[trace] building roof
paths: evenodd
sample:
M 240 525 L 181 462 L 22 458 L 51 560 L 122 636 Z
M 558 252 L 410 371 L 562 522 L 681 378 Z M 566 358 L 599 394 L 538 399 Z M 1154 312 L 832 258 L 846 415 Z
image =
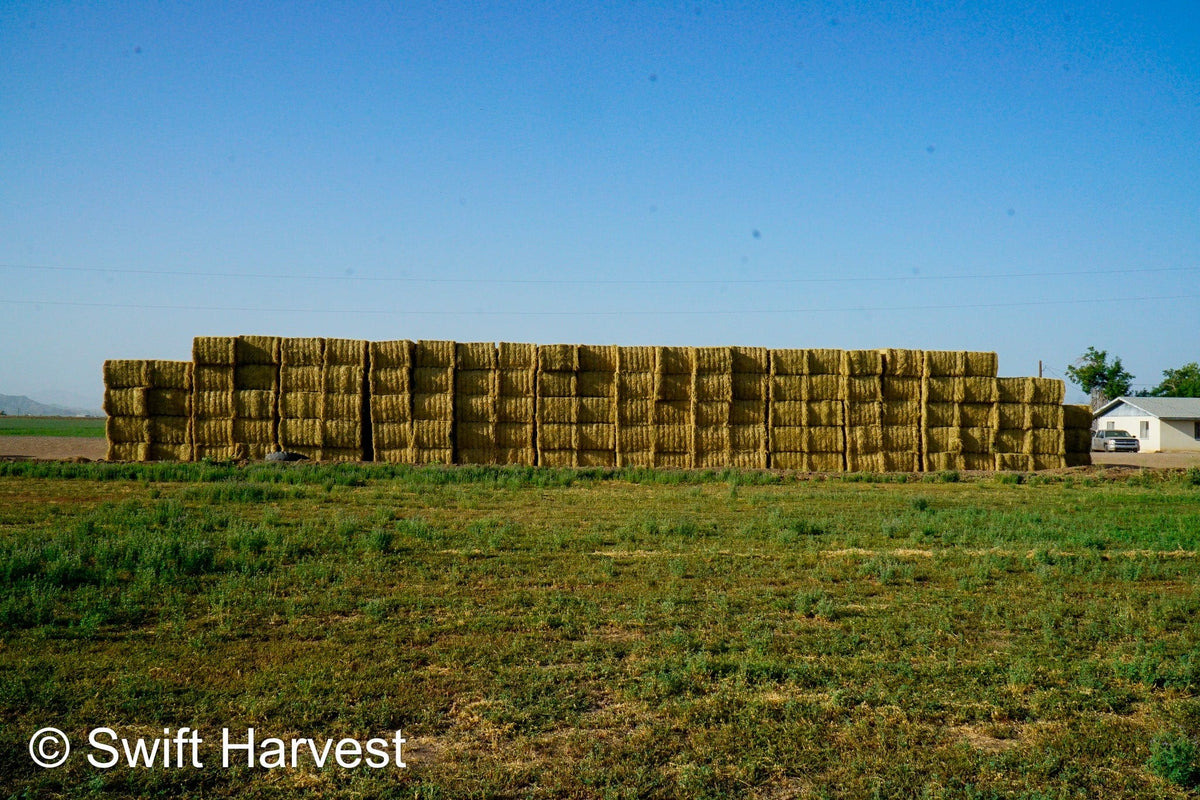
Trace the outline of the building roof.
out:
M 1200 419 L 1200 398 L 1137 397 L 1119 397 L 1109 402 L 1095 412 L 1094 417 L 1100 417 L 1122 404 L 1126 404 L 1144 412 L 1148 415 L 1164 419 Z

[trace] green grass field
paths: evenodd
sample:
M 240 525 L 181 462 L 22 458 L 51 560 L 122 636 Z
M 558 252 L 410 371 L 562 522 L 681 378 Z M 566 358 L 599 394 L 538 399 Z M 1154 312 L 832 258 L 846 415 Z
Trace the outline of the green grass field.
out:
M 963 479 L 953 473 L 879 482 L 856 476 L 801 481 L 779 475 L 325 466 L 117 465 L 20 462 L 0 464 L 0 797 L 456 797 L 767 798 L 848 797 L 979 798 L 1187 797 L 1200 778 L 1195 748 L 1200 725 L 1200 471 Z M 220 768 L 221 728 L 267 737 L 364 738 L 405 731 L 407 769 Z M 132 739 L 188 726 L 204 733 L 206 768 L 96 768 L 87 763 L 87 731 L 101 725 Z M 42 770 L 29 759 L 28 740 L 43 725 L 63 729 L 76 747 L 64 767 Z
M 105 418 L 50 417 L 23 417 L 2 415 L 0 419 L 0 435 L 47 436 L 105 438 Z

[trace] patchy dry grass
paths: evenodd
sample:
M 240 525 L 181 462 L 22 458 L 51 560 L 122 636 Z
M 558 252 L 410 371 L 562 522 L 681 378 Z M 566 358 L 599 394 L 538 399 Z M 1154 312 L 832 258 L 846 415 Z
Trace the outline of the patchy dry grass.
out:
M 7 464 L 0 473 L 0 793 L 13 796 L 400 797 L 1184 797 L 1200 721 L 1200 490 L 1186 474 L 1139 473 L 1117 479 L 1099 472 L 1026 480 L 798 480 L 763 474 L 333 467 L 266 468 Z M 408 770 L 95 769 L 85 762 L 87 730 L 102 724 L 134 737 L 187 725 L 219 738 L 219 729 L 255 727 L 261 735 L 365 738 L 404 728 Z M 46 724 L 66 730 L 78 747 L 64 768 L 41 771 L 28 759 L 27 737 Z

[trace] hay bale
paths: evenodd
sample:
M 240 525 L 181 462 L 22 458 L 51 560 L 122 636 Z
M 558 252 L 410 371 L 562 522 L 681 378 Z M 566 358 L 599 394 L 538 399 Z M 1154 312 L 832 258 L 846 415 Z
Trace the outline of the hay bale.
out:
M 727 402 L 698 401 L 695 405 L 695 422 L 697 426 L 727 426 L 730 422 L 731 403 Z
M 537 376 L 537 395 L 538 399 L 550 397 L 569 397 L 573 398 L 577 396 L 576 385 L 576 372 L 562 372 L 540 371 Z
M 1030 404 L 1063 404 L 1065 389 L 1063 381 L 1054 379 L 1029 378 Z
M 616 466 L 616 455 L 614 451 L 610 450 L 580 450 L 577 455 L 577 467 L 611 468 Z
M 412 352 L 413 364 L 414 369 L 439 367 L 444 368 L 453 368 L 455 361 L 455 343 L 451 341 L 437 340 L 419 340 L 414 344 Z
M 1064 429 L 1064 444 L 1067 455 L 1081 453 L 1089 453 L 1091 445 L 1091 433 L 1090 429 L 1074 428 Z
M 883 451 L 883 427 L 879 425 L 859 425 L 857 426 L 849 426 L 844 429 L 845 433 L 846 449 L 847 454 L 858 454 L 877 453 Z
M 924 467 L 926 472 L 935 472 L 961 470 L 966 470 L 966 461 L 961 453 L 942 452 L 928 453 L 924 457 Z
M 536 372 L 530 369 L 501 369 L 498 374 L 498 391 L 501 397 L 526 398 L 531 398 L 535 395 L 536 383 Z
M 928 427 L 923 430 L 922 441 L 922 449 L 926 454 L 939 453 L 963 453 L 963 444 L 961 436 L 962 429 L 957 427 Z
M 229 391 L 221 391 L 219 392 L 194 392 L 191 396 L 191 401 L 194 417 L 201 418 L 210 418 L 233 417 L 233 393 Z
M 121 359 L 119 360 L 106 360 L 103 365 L 103 379 L 104 387 L 108 389 L 142 388 L 149 386 L 148 362 L 144 360 L 137 360 Z
M 109 443 L 149 442 L 149 420 L 143 416 L 109 416 L 106 420 L 106 437 Z
M 922 380 L 922 396 L 926 403 L 942 402 L 963 403 L 964 395 L 963 379 L 958 377 L 929 377 Z
M 880 387 L 882 399 L 889 402 L 906 401 L 921 401 L 921 388 L 922 380 L 918 377 L 893 377 L 884 375 L 881 380 Z
M 185 389 L 147 389 L 145 395 L 146 413 L 150 416 L 167 416 L 190 417 L 192 406 L 192 391 Z
M 184 462 L 192 460 L 193 448 L 191 444 L 185 443 L 167 443 L 153 442 L 146 446 L 146 461 L 161 461 Z
M 984 427 L 963 427 L 958 430 L 963 454 L 992 454 L 997 429 Z
M 774 469 L 783 470 L 806 471 L 807 467 L 804 454 L 800 452 L 787 451 L 779 452 L 772 451 L 771 456 L 771 467 Z
M 731 367 L 731 371 L 735 373 L 764 375 L 768 373 L 769 367 L 769 351 L 763 347 L 753 347 L 735 346 L 729 348 Z
M 323 418 L 327 420 L 333 419 L 356 422 L 361 422 L 363 415 L 363 397 L 359 394 L 341 394 L 329 393 L 324 396 L 324 411 Z
M 446 395 L 448 400 L 453 386 L 453 374 L 450 369 L 443 367 L 415 367 L 412 371 L 412 390 L 414 395 Z
M 963 377 L 965 368 L 965 353 L 961 351 L 924 351 L 922 377 L 928 378 L 943 377 Z
M 233 420 L 229 418 L 217 418 L 211 419 L 195 418 L 193 422 L 193 441 L 197 445 L 232 447 L 234 443 L 233 438 Z
M 119 461 L 140 462 L 149 460 L 151 445 L 145 442 L 114 442 L 110 440 L 107 449 L 106 461 Z
M 910 426 L 884 425 L 880 428 L 880 449 L 885 452 L 894 453 L 918 453 L 920 446 L 920 432 Z
M 284 394 L 295 392 L 311 392 L 320 393 L 324 391 L 324 366 L 281 366 L 280 371 L 280 391 Z
M 602 451 L 606 450 L 615 452 L 616 442 L 614 425 L 608 424 L 579 424 L 577 432 L 577 448 L 582 451 Z
M 495 398 L 487 396 L 471 395 L 457 397 L 454 406 L 455 419 L 460 422 L 490 423 L 495 421 L 496 413 Z
M 327 394 L 363 395 L 366 371 L 362 366 L 339 365 L 327 365 L 324 369 L 324 389 Z
M 654 400 L 637 400 L 627 399 L 619 402 L 617 409 L 617 422 L 618 426 L 635 425 L 649 425 L 654 423 Z
M 493 371 L 498 369 L 498 351 L 496 345 L 491 342 L 482 342 L 478 343 L 456 343 L 456 368 L 460 371 Z
M 495 425 L 495 435 L 497 446 L 502 449 L 515 450 L 533 449 L 534 437 L 534 425 L 526 423 L 508 423 L 502 422 Z
M 1033 469 L 1036 471 L 1065 468 L 1067 465 L 1065 454 L 1036 453 L 1031 456 L 1033 464 Z
M 192 441 L 191 425 L 189 417 L 152 417 L 147 420 L 146 430 L 149 442 L 154 444 L 175 445 L 190 445 Z
M 770 411 L 770 424 L 772 428 L 795 427 L 803 427 L 806 423 L 806 403 L 802 401 L 780 401 L 771 404 Z
M 198 336 L 193 339 L 192 362 L 196 365 L 232 366 L 235 362 L 235 337 Z
M 880 452 L 847 452 L 846 457 L 846 472 L 860 472 L 881 473 L 886 471 L 884 454 Z
M 769 351 L 769 361 L 768 365 L 770 374 L 777 376 L 803 376 L 809 374 L 808 357 L 808 351 L 801 349 L 774 349 Z
M 845 455 L 840 452 L 810 452 L 802 454 L 802 464 L 800 468 L 808 472 L 841 472 L 846 471 Z
M 576 421 L 580 423 L 592 423 L 613 424 L 615 420 L 615 402 L 609 397 L 583 397 L 578 400 Z
M 655 361 L 656 357 L 655 348 L 650 346 L 622 346 L 617 348 L 618 371 L 625 373 L 651 373 L 655 371 Z
M 922 407 L 921 403 L 914 401 L 884 401 L 881 407 L 881 418 L 882 424 L 890 426 L 903 426 L 908 427 L 915 431 L 919 430 L 922 418 L 921 411 Z
M 460 454 L 467 450 L 474 451 L 476 458 L 488 450 L 487 458 L 492 458 L 490 451 L 495 447 L 495 429 L 492 423 L 484 422 L 463 422 L 455 426 L 454 432 L 456 447 Z M 489 463 L 487 462 L 471 461 L 470 463 Z
M 1007 429 L 1024 429 L 1030 427 L 1030 421 L 1029 406 L 1025 404 L 1018 404 L 1000 403 L 995 406 L 995 427 Z
M 883 374 L 884 368 L 883 352 L 876 350 L 846 350 L 841 352 L 841 358 L 838 373 L 843 376 L 879 376 Z
M 577 425 L 569 423 L 539 423 L 537 430 L 537 444 L 539 451 L 562 450 L 572 451 L 578 449 L 576 437 Z
M 1064 458 L 1064 467 L 1070 467 L 1089 466 L 1092 464 L 1091 451 L 1087 451 L 1074 453 L 1068 452 Z
M 524 448 L 497 448 L 496 453 L 497 463 L 504 465 L 536 466 L 536 450 L 530 446 Z
M 942 428 L 957 427 L 961 426 L 959 415 L 961 404 L 946 402 L 932 402 L 925 405 L 924 410 L 924 423 L 927 427 Z
M 730 347 L 697 347 L 695 351 L 695 372 L 703 373 L 731 374 L 733 370 L 733 353 Z
M 535 411 L 535 405 L 533 397 L 506 397 L 502 396 L 497 399 L 496 413 L 498 422 L 526 423 L 534 421 Z
M 877 376 L 851 376 L 842 376 L 841 387 L 839 394 L 841 399 L 847 402 L 879 402 L 883 400 L 881 379 Z
M 693 457 L 690 453 L 662 452 L 656 451 L 654 455 L 654 467 L 662 469 L 693 469 Z
M 1031 471 L 1034 469 L 1032 456 L 1024 453 L 1016 452 L 998 452 L 994 455 L 995 467 L 996 471 Z
M 270 419 L 235 418 L 232 422 L 232 443 L 240 444 L 274 445 L 276 436 L 276 429 L 274 420 Z
M 606 398 L 613 396 L 616 390 L 616 374 L 612 372 L 580 371 L 576 377 L 576 388 L 578 396 L 583 397 Z
M 545 397 L 538 400 L 536 411 L 536 419 L 539 424 L 572 424 L 577 422 L 577 415 L 578 399 L 571 397 Z
M 324 416 L 324 394 L 315 392 L 287 392 L 280 395 L 280 417 L 286 419 L 318 419 Z
M 325 340 L 317 337 L 284 337 L 279 340 L 280 364 L 284 367 L 318 367 L 325 364 Z
M 580 345 L 577 350 L 578 368 L 580 372 L 614 373 L 617 369 L 618 361 L 617 347 L 612 345 Z
M 736 469 L 757 469 L 762 470 L 768 468 L 767 455 L 765 450 L 734 450 L 729 455 L 727 466 Z
M 1049 428 L 1060 429 L 1064 428 L 1064 406 L 1055 404 L 1031 404 L 1027 406 L 1028 414 L 1028 420 L 1025 427 L 1034 428 Z
M 267 365 L 250 364 L 235 366 L 233 374 L 233 389 L 238 390 L 256 390 L 277 392 L 279 387 L 279 370 L 277 366 Z
M 804 351 L 806 362 L 806 369 L 805 374 L 813 376 L 818 375 L 837 375 L 841 373 L 843 358 L 843 351 L 836 349 L 809 349 Z
M 234 338 L 234 358 L 232 363 L 239 366 L 246 365 L 278 365 L 280 361 L 280 338 L 275 336 L 239 336 Z
M 735 399 L 728 404 L 729 409 L 728 416 L 730 425 L 756 425 L 760 428 L 765 428 L 767 421 L 767 405 L 762 399 L 752 400 L 745 400 Z
M 762 405 L 768 397 L 769 389 L 769 377 L 764 373 L 757 373 L 735 372 L 731 379 L 731 390 L 732 398 L 736 401 L 746 400 L 755 401 Z
M 843 389 L 842 380 L 838 375 L 809 375 L 803 384 L 804 400 L 812 402 L 817 401 L 835 401 L 844 399 L 842 393 Z
M 348 339 L 335 339 L 331 338 L 325 340 L 325 367 L 336 366 L 355 367 L 365 371 L 369 362 L 369 344 L 366 340 Z
M 678 347 L 666 346 L 656 348 L 656 357 L 655 372 L 660 375 L 691 375 L 695 370 L 695 347 Z
M 444 422 L 449 423 L 454 417 L 454 406 L 451 396 L 444 394 L 413 394 L 413 400 L 412 415 L 414 420 Z M 421 445 L 425 446 L 435 446 L 433 445 Z
M 358 448 L 345 448 L 325 447 L 321 449 L 320 460 L 328 462 L 360 462 L 364 460 L 362 450 Z
M 371 370 L 386 369 L 406 372 L 412 368 L 414 360 L 414 342 L 407 340 L 391 340 L 385 341 L 369 342 L 369 358 Z
M 963 377 L 962 382 L 962 402 L 969 403 L 994 403 L 998 401 L 998 388 L 997 379 L 993 377 Z
M 231 445 L 202 445 L 198 444 L 193 447 L 194 460 L 199 461 L 205 460 L 218 461 L 229 461 L 236 460 L 239 456 L 238 448 Z
M 650 425 L 632 425 L 617 428 L 617 435 L 618 451 L 622 453 L 648 453 L 653 449 L 654 441 L 654 427 Z
M 962 376 L 967 377 L 980 377 L 995 378 L 998 374 L 998 355 L 993 352 L 963 352 L 963 367 Z
M 995 428 L 999 427 L 998 405 L 994 404 L 964 403 L 959 405 L 959 425 L 963 427 L 988 427 Z
M 516 370 L 525 369 L 535 369 L 537 365 L 537 345 L 530 343 L 516 343 L 500 342 L 497 347 L 499 368 Z
M 319 457 L 315 450 L 306 451 L 302 448 L 318 448 L 322 445 L 324 436 L 322 423 L 321 419 L 297 418 L 285 418 L 280 420 L 279 427 L 280 446 L 285 450 L 299 452 L 311 458 Z
M 691 425 L 672 425 L 656 424 L 654 428 L 654 452 L 659 453 L 689 453 L 693 450 L 692 429 Z
M 729 441 L 731 450 L 737 452 L 761 452 L 765 458 L 767 443 L 767 432 L 764 426 L 758 425 L 730 425 L 729 429 Z
M 884 472 L 921 472 L 921 462 L 919 454 L 914 451 L 886 451 L 878 455 L 882 458 Z
M 991 453 L 963 453 L 961 456 L 963 469 L 971 471 L 993 471 L 995 464 L 995 456 Z
M 363 444 L 362 427 L 357 421 L 340 419 L 326 419 L 322 421 L 324 431 L 323 442 L 323 448 L 331 448 L 340 450 L 353 449 L 361 450 Z M 360 451 L 358 458 L 362 457 Z
M 156 389 L 164 389 L 188 391 L 192 389 L 192 362 L 165 360 L 149 360 L 145 362 L 146 378 L 146 386 Z
M 692 376 L 689 372 L 685 374 L 675 373 L 655 373 L 655 399 L 662 401 L 688 401 L 692 396 Z
M 994 451 L 998 453 L 1029 453 L 1032 447 L 1029 435 L 1025 429 L 1005 428 L 996 429 L 993 445 Z
M 1063 429 L 1034 429 L 1029 432 L 1030 452 L 1034 455 L 1053 455 L 1066 456 L 1065 435 Z
M 661 401 L 655 404 L 654 413 L 654 421 L 656 425 L 679 426 L 691 426 L 693 422 L 692 407 L 690 401 Z
M 543 372 L 566 373 L 576 372 L 579 368 L 578 349 L 577 345 L 561 344 L 538 346 L 538 369 Z
M 846 429 L 842 427 L 820 426 L 814 426 L 800 429 L 802 439 L 801 450 L 810 453 L 822 452 L 843 453 L 846 448 Z
M 109 417 L 144 417 L 148 415 L 147 394 L 147 388 L 123 388 L 115 389 L 111 388 L 105 390 L 102 408 Z
M 733 374 L 705 373 L 697 373 L 694 378 L 694 396 L 697 401 L 719 401 L 728 402 L 733 399 Z
M 772 402 L 793 402 L 804 401 L 809 395 L 808 376 L 784 375 L 775 375 L 770 378 L 770 398 Z M 839 390 L 835 389 L 835 397 Z
M 882 415 L 883 404 L 879 402 L 847 402 L 844 404 L 846 425 L 851 427 L 872 426 L 879 426 L 883 424 Z
M 1032 385 L 1027 378 L 996 378 L 997 390 L 997 402 L 1007 404 L 1025 404 L 1032 401 Z
M 883 358 L 883 374 L 890 377 L 915 379 L 923 376 L 924 368 L 924 353 L 920 350 L 894 349 L 882 349 L 881 353 Z M 900 399 L 911 399 L 909 398 L 896 398 Z
M 1093 422 L 1093 415 L 1091 407 L 1087 405 L 1065 405 L 1063 411 L 1063 428 L 1090 430 Z
M 454 377 L 455 389 L 457 397 L 476 396 L 491 396 L 498 393 L 497 378 L 497 372 L 492 370 L 474 369 L 464 369 L 458 371 Z
M 624 402 L 628 400 L 652 400 L 654 396 L 654 389 L 655 385 L 654 374 L 650 372 L 633 373 L 623 372 L 618 374 L 617 388 L 619 401 Z
M 259 390 L 240 390 L 233 393 L 233 406 L 235 418 L 240 418 L 256 420 L 271 420 L 275 415 L 275 408 L 276 396 L 274 392 Z
M 547 450 L 540 450 L 538 457 L 538 465 L 553 468 L 572 468 L 577 466 L 577 451 L 573 450 L 563 450 L 559 451 Z

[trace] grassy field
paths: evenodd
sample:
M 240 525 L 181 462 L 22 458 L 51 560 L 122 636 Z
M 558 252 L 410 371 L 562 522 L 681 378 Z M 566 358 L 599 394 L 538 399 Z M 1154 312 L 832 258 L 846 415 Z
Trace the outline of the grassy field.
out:
M 46 436 L 105 438 L 105 418 L 51 417 L 24 417 L 2 415 L 0 419 L 0 435 Z
M 875 797 L 966 798 L 1187 797 L 1200 778 L 1195 746 L 1200 723 L 1200 472 L 966 478 L 950 473 L 880 483 L 857 476 L 804 481 L 774 475 L 384 467 L 57 464 L 24 462 L 0 464 L 0 796 L 29 797 L 530 797 Z M 403 728 L 407 768 L 220 768 L 221 728 L 289 739 L 387 736 Z M 100 725 L 134 739 L 189 725 L 205 737 L 205 768 L 96 768 L 85 761 L 88 731 Z M 65 731 L 76 747 L 64 767 L 42 770 L 31 762 L 27 740 L 44 725 Z

